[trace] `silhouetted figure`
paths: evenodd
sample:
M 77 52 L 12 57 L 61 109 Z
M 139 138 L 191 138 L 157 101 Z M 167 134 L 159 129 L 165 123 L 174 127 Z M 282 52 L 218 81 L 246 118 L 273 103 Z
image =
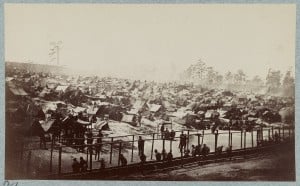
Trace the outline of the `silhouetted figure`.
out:
M 167 127 L 164 134 L 164 139 L 169 140 L 170 138 L 170 133 Z
M 97 140 L 97 145 L 95 147 L 96 154 L 95 155 L 95 160 L 98 159 L 99 160 L 100 159 L 100 155 L 102 148 L 102 139 L 103 135 L 100 129 L 99 132 L 97 136 L 98 137 Z
M 144 154 L 144 145 L 145 141 L 143 140 L 141 136 L 139 136 L 138 143 L 138 153 L 140 157 L 142 154 Z
M 105 169 L 106 165 L 105 164 L 105 160 L 102 158 L 101 157 L 100 164 L 100 169 Z
M 161 153 L 158 152 L 156 148 L 154 151 L 155 152 L 155 156 L 157 161 L 161 161 L 162 156 Z
M 170 133 L 170 140 L 174 140 L 176 134 L 174 130 L 173 129 Z
M 187 149 L 184 154 L 184 157 L 189 157 L 190 155 L 190 151 L 191 150 Z
M 82 158 L 84 157 L 80 157 L 80 163 L 79 161 L 80 167 L 80 171 L 83 172 L 87 171 L 87 166 L 88 168 L 87 162 Z
M 205 143 L 202 149 L 202 155 L 205 157 L 209 154 L 210 150 L 210 149 Z
M 80 172 L 80 165 L 76 158 L 73 159 L 72 168 L 73 172 L 76 173 Z
M 140 156 L 141 163 L 145 163 L 146 161 L 146 157 L 144 153 Z
M 182 133 L 180 134 L 180 138 L 179 147 L 181 153 L 186 146 L 186 137 L 184 133 L 183 134 L 183 130 Z
M 165 149 L 163 149 L 161 155 L 162 153 L 162 160 L 165 161 L 167 157 L 167 153 L 166 153 Z
M 163 124 L 160 129 L 161 135 L 162 140 L 164 137 L 164 129 L 165 131 L 164 126 Z
M 170 151 L 167 155 L 167 160 L 168 162 L 172 161 L 173 157 L 172 151 Z
M 121 155 L 120 153 L 120 158 L 121 166 L 126 166 L 127 164 L 127 160 L 122 153 Z

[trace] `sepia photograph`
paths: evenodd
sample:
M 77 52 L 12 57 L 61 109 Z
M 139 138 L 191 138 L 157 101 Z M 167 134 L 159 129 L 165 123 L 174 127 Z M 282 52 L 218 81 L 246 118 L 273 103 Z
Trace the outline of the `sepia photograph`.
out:
M 196 4 L 139 4 L 31 3 L 4 3 L 4 34 L 5 84 L 5 144 L 4 180 L 64 180 L 67 185 L 69 180 L 195 181 L 244 181 L 296 182 L 295 139 L 295 79 L 296 47 L 296 4 Z

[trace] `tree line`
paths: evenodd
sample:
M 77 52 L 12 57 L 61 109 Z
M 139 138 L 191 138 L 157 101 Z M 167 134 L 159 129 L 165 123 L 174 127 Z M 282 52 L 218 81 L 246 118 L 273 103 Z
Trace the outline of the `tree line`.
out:
M 293 91 L 294 89 L 295 80 L 291 70 L 288 70 L 284 73 L 279 70 L 269 69 L 265 79 L 264 79 L 257 75 L 252 77 L 247 76 L 245 72 L 240 69 L 235 72 L 228 71 L 224 75 L 214 69 L 213 67 L 207 65 L 204 61 L 200 59 L 197 63 L 191 65 L 186 69 L 183 72 L 180 77 L 180 79 L 186 82 L 192 82 L 204 86 L 213 88 L 217 87 L 221 87 L 231 89 L 244 89 L 245 87 L 249 90 L 254 91 L 265 88 L 268 93 L 282 92 L 283 88 L 286 91 Z

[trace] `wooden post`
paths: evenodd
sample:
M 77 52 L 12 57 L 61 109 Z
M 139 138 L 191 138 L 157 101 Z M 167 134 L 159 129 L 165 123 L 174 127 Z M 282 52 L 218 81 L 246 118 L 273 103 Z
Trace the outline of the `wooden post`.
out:
M 215 132 L 215 154 L 217 152 L 217 148 L 218 140 L 218 129 L 216 134 Z
M 133 162 L 133 157 L 134 143 L 134 135 L 131 137 L 133 137 L 132 142 L 131 157 L 131 162 Z
M 188 150 L 189 148 L 189 142 L 190 134 L 189 133 L 190 131 L 188 129 L 187 138 L 187 145 L 186 146 Z
M 92 148 L 93 148 L 92 144 L 90 144 L 89 149 L 90 153 L 89 151 L 90 155 L 90 160 L 89 158 L 90 164 L 90 169 L 92 172 L 92 158 L 93 152 L 92 154 L 93 150 Z
M 272 138 L 274 141 L 274 127 L 272 125 L 271 129 L 272 133 Z
M 241 138 L 240 140 L 241 150 L 243 147 L 243 143 L 242 145 L 243 140 L 242 142 L 243 138 L 243 132 L 242 129 L 240 134 Z
M 284 132 L 284 126 L 282 129 L 282 139 L 284 140 L 285 135 Z
M 231 129 L 229 127 L 228 134 L 228 147 L 230 147 L 231 141 L 230 142 L 231 138 Z
M 246 149 L 246 131 L 245 129 L 244 136 L 244 149 Z
M 252 149 L 254 147 L 253 134 L 253 130 L 251 130 L 251 141 Z
M 153 158 L 153 153 L 154 143 L 155 133 L 153 133 L 152 136 L 152 140 L 151 153 L 151 161 Z
M 114 140 L 113 136 L 111 139 L 111 143 L 110 156 L 110 165 L 112 163 L 112 159 L 113 145 L 113 138 Z
M 170 151 L 172 151 L 172 140 L 170 140 Z
M 259 135 L 259 131 L 257 129 L 256 134 L 257 132 L 256 137 L 256 144 L 258 147 Z
M 198 140 L 198 147 L 200 144 L 200 135 L 202 134 L 197 134 Z
M 86 154 L 87 152 L 86 156 L 86 160 L 88 163 L 89 159 L 89 147 L 87 143 L 86 148 Z
M 60 145 L 59 150 L 59 157 L 58 162 L 59 160 L 58 165 L 58 174 L 61 174 L 61 164 L 62 152 L 62 148 Z
M 232 148 L 232 136 L 233 134 L 231 132 L 230 137 L 230 145 Z
M 119 151 L 118 162 L 118 166 L 120 166 L 120 159 L 122 146 L 122 142 L 120 142 L 119 145 Z
M 268 130 L 268 139 L 270 142 L 271 139 L 271 135 L 270 134 L 271 132 L 269 128 Z
M 26 170 L 27 174 L 31 173 L 30 172 L 30 164 L 32 152 L 30 151 L 29 151 L 27 159 Z
M 181 167 L 183 167 L 183 151 L 181 149 Z
M 204 130 L 203 128 L 202 133 L 201 145 L 203 145 L 204 139 Z
M 51 145 L 50 158 L 50 172 L 52 172 L 52 165 L 53 153 L 54 139 L 52 135 Z
M 165 139 L 163 137 L 163 150 L 167 151 L 165 149 Z
M 281 141 L 281 129 L 279 127 L 278 131 L 279 129 L 279 141 Z
M 261 127 L 261 140 L 263 143 L 264 139 L 263 127 Z
M 291 140 L 291 130 L 289 126 L 288 130 L 289 140 Z

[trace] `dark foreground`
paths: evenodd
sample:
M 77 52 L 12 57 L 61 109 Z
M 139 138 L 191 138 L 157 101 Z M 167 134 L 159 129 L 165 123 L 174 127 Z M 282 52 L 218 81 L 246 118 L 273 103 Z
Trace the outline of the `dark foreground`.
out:
M 231 161 L 222 162 L 218 163 L 213 163 L 205 165 L 199 166 L 200 165 L 185 166 L 182 168 L 174 170 L 163 170 L 159 172 L 146 173 L 142 174 L 141 173 L 133 175 L 125 176 L 117 179 L 132 180 L 158 180 L 189 181 L 257 181 L 295 181 L 295 161 L 294 152 L 291 148 L 289 151 L 281 152 L 283 151 L 277 150 L 272 152 L 268 152 L 251 156 L 235 158 Z
M 193 157 L 185 159 L 173 159 L 172 162 L 148 162 L 142 165 L 140 164 L 135 164 L 123 167 L 116 167 L 95 171 L 90 171 L 83 173 L 69 173 L 57 175 L 53 175 L 47 178 L 49 179 L 96 180 L 148 180 L 159 181 L 163 180 L 174 181 L 241 181 L 295 181 L 295 158 L 294 143 L 291 141 L 287 141 L 277 144 L 270 144 L 265 146 L 246 149 L 241 149 L 232 151 L 231 155 L 224 153 L 217 155 L 213 153 L 203 159 L 203 157 Z

